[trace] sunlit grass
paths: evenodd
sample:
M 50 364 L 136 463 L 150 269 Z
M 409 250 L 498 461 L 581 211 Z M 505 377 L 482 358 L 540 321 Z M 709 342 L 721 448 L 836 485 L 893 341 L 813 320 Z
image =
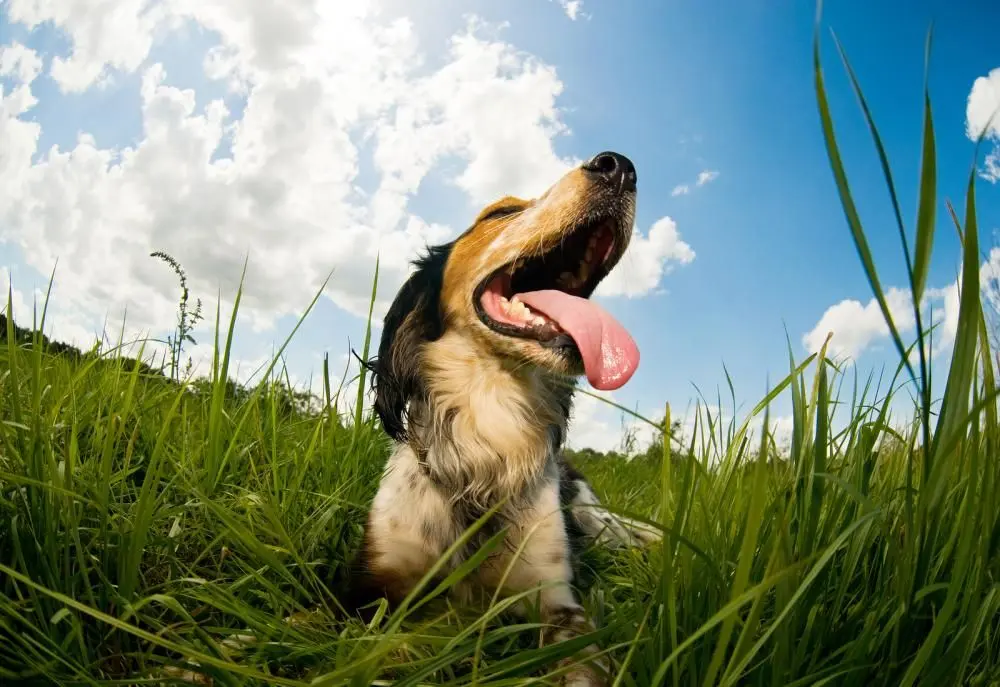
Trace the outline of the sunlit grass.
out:
M 538 619 L 512 620 L 499 599 L 478 607 L 453 607 L 442 593 L 475 567 L 476 560 L 440 580 L 425 579 L 433 598 L 378 613 L 369 624 L 343 618 L 337 598 L 389 446 L 359 392 L 349 413 L 336 413 L 340 384 L 325 367 L 320 408 L 304 408 L 290 393 L 277 354 L 262 383 L 245 390 L 228 381 L 238 296 L 232 313 L 216 312 L 216 349 L 210 379 L 184 384 L 127 361 L 118 350 L 78 358 L 46 348 L 40 336 L 18 340 L 10 317 L 0 357 L 0 681 L 30 684 L 130 684 L 180 679 L 225 685 L 540 684 L 566 646 L 537 647 Z M 852 377 L 821 352 L 798 361 L 789 345 L 789 372 L 738 424 L 701 409 L 694 437 L 663 439 L 634 461 L 580 457 L 581 466 L 607 504 L 663 528 L 663 544 L 650 551 L 586 552 L 581 593 L 619 670 L 615 685 L 894 685 L 997 684 L 1000 679 L 1000 450 L 995 378 L 980 299 L 974 173 L 971 169 L 962 220 L 955 219 L 963 247 L 959 325 L 952 354 L 941 399 L 932 397 L 930 348 L 905 341 L 889 320 L 901 363 L 889 385 Z M 938 208 L 934 129 L 926 92 L 915 234 L 908 234 L 876 126 L 853 73 L 849 71 L 883 166 L 913 292 L 919 342 L 930 335 L 918 307 L 930 264 Z M 816 40 L 815 75 L 820 122 L 847 224 L 875 296 L 890 319 L 865 227 L 854 206 L 828 107 Z M 750 432 L 779 394 L 792 399 L 791 447 L 780 452 L 769 432 Z M 899 430 L 890 425 L 890 404 L 905 384 L 916 390 L 911 422 Z M 44 328 L 44 308 L 32 326 Z

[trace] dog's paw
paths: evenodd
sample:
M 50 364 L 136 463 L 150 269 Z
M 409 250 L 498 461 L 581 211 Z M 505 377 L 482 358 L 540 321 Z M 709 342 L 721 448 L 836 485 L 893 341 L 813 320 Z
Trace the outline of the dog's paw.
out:
M 631 548 L 644 548 L 662 541 L 662 532 L 651 525 L 620 516 L 608 514 L 603 519 L 605 527 L 598 536 L 598 541 L 609 548 L 619 550 Z
M 611 683 L 607 671 L 597 666 L 576 663 L 567 673 L 562 675 L 558 683 L 559 687 L 608 687 Z
M 622 525 L 628 532 L 630 537 L 636 546 L 645 547 L 661 542 L 663 534 L 661 530 L 655 528 L 645 523 L 639 522 L 625 518 L 621 518 Z
M 611 683 L 606 672 L 595 666 L 580 664 L 576 664 L 567 672 L 561 676 L 558 683 L 559 687 L 608 687 Z

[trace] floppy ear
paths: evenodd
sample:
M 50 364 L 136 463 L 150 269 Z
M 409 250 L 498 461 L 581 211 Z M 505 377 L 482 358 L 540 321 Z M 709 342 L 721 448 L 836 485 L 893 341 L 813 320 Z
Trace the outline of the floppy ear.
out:
M 445 266 L 454 243 L 429 248 L 427 255 L 415 261 L 417 267 L 398 292 L 384 319 L 377 362 L 369 367 L 374 373 L 373 382 L 376 394 L 375 409 L 387 434 L 396 441 L 403 441 L 406 435 L 404 420 L 407 405 L 413 396 L 423 394 L 425 388 L 419 366 L 420 348 L 424 342 L 435 340 L 443 334 L 444 325 L 440 300 Z

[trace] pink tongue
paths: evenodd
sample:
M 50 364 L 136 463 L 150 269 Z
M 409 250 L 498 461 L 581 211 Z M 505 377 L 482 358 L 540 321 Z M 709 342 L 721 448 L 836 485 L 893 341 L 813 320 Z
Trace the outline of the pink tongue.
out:
M 633 374 L 639 363 L 639 351 L 634 341 L 626 330 L 609 314 L 592 301 L 557 290 L 541 290 L 517 294 L 519 299 L 529 307 L 544 314 L 557 323 L 574 341 L 581 354 L 588 379 L 593 387 L 600 390 L 612 390 L 623 386 Z

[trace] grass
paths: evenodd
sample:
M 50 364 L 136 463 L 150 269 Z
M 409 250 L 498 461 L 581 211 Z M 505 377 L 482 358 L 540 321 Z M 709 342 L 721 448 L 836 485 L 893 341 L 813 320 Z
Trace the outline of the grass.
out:
M 275 362 L 257 387 L 240 388 L 227 375 L 235 308 L 226 327 L 216 311 L 216 353 L 211 378 L 187 383 L 131 362 L 117 348 L 97 354 L 70 356 L 40 336 L 16 331 L 10 317 L 0 357 L 0 679 L 6 684 L 104 685 L 179 682 L 227 685 L 543 685 L 553 658 L 573 647 L 537 647 L 538 618 L 511 622 L 499 600 L 479 608 L 452 607 L 443 593 L 393 613 L 383 610 L 368 625 L 341 617 L 336 596 L 389 447 L 360 396 L 343 417 L 334 411 L 339 393 L 325 365 L 323 399 L 309 407 L 293 393 Z M 930 333 L 917 307 L 917 341 L 906 343 L 892 324 L 864 227 L 854 207 L 828 110 L 817 40 L 815 57 L 817 102 L 831 167 L 852 239 L 902 358 L 891 380 L 856 377 L 821 353 L 797 361 L 789 344 L 789 374 L 739 423 L 725 423 L 704 408 L 690 445 L 661 434 L 654 449 L 629 462 L 582 455 L 580 463 L 610 507 L 644 518 L 664 530 L 663 545 L 647 552 L 585 552 L 581 596 L 600 626 L 600 641 L 620 667 L 615 685 L 1000 685 L 1000 430 L 995 379 L 980 300 L 974 169 L 970 174 L 963 219 L 954 221 L 963 246 L 960 317 L 952 359 L 941 398 L 931 398 Z M 930 98 L 926 95 L 918 210 L 912 251 L 878 133 L 857 88 L 886 177 L 917 305 L 931 259 L 938 203 Z M 770 434 L 748 430 L 780 393 L 792 396 L 794 423 L 790 451 L 780 454 Z M 915 399 L 911 421 L 900 429 L 890 425 L 889 402 L 903 392 Z M 441 593 L 474 565 L 432 584 Z M 847 409 L 847 423 L 833 423 L 836 410 Z M 32 328 L 44 329 L 44 309 Z

